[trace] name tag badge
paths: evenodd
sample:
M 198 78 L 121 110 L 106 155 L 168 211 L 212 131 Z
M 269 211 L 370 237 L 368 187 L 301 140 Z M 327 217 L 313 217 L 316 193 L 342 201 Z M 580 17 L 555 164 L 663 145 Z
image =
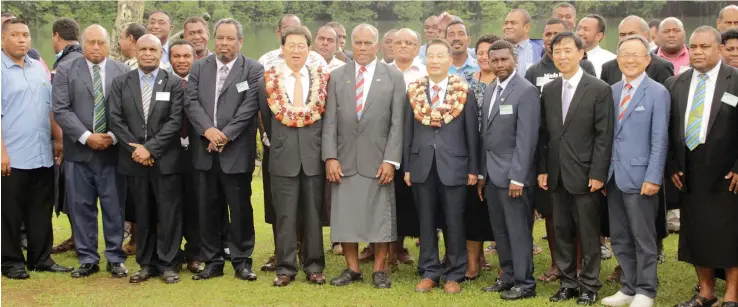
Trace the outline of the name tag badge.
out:
M 722 97 L 721 100 L 722 102 L 727 104 L 731 106 L 732 107 L 736 107 L 736 106 L 738 103 L 738 97 L 737 97 L 734 95 L 727 92 L 725 92 Z
M 536 86 L 541 87 L 541 88 L 546 84 L 549 82 L 550 82 L 550 78 L 543 76 L 545 77 L 537 77 L 536 80 Z
M 513 106 L 511 105 L 501 105 L 500 108 L 500 115 L 512 115 L 513 113 Z
M 237 84 L 237 89 L 238 93 L 240 93 L 249 89 L 250 88 L 247 81 L 242 82 Z
M 157 92 L 156 95 L 156 100 L 159 101 L 170 101 L 170 92 Z

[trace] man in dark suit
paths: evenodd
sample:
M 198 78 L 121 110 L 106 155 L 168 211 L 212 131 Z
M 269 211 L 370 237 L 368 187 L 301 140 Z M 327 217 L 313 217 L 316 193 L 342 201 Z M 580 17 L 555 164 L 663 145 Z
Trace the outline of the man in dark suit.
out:
M 326 86 L 329 76 L 328 72 L 318 67 L 305 66 L 312 38 L 309 30 L 302 26 L 288 28 L 281 33 L 282 52 L 286 57 L 285 65 L 269 70 L 259 82 L 259 101 L 264 127 L 271 140 L 270 178 L 274 208 L 276 212 L 276 276 L 273 286 L 286 286 L 293 280 L 298 271 L 297 256 L 298 232 L 302 235 L 300 247 L 303 253 L 301 263 L 310 283 L 325 284 L 325 278 L 322 273 L 325 266 L 322 229 L 320 213 L 324 198 L 325 172 L 321 157 L 322 120 L 310 120 L 314 113 L 308 113 L 307 117 L 294 117 L 289 120 L 302 121 L 304 126 L 279 120 L 275 117 L 285 115 L 281 113 L 282 108 L 290 109 L 295 114 L 306 108 L 321 107 L 325 105 Z M 268 90 L 265 81 L 276 81 L 285 86 L 287 99 L 267 99 L 276 89 L 270 84 Z M 316 90 L 318 95 L 309 95 Z
M 541 127 L 539 145 L 538 184 L 543 190 L 552 190 L 553 216 L 557 246 L 554 253 L 560 272 L 561 286 L 558 292 L 549 299 L 554 303 L 574 298 L 579 293 L 578 304 L 590 305 L 596 303 L 597 291 L 602 287 L 599 280 L 600 264 L 600 191 L 606 179 L 611 155 L 613 127 L 613 104 L 610 86 L 593 76 L 584 73 L 578 64 L 584 55 L 582 41 L 570 31 L 555 35 L 551 43 L 555 65 L 563 75 L 544 86 L 541 98 Z M 577 252 L 576 237 L 580 238 L 582 253 L 582 269 L 577 278 L 576 256 Z
M 476 98 L 468 89 L 464 81 L 455 75 L 449 75 L 448 70 L 452 62 L 451 47 L 447 41 L 434 39 L 429 42 L 426 54 L 428 76 L 410 83 L 404 121 L 403 152 L 403 164 L 407 166 L 404 179 L 407 185 L 413 187 L 420 223 L 420 254 L 418 264 L 418 271 L 422 278 L 415 288 L 417 292 L 428 292 L 439 283 L 441 278 L 445 279 L 444 292 L 457 293 L 461 291 L 459 283 L 464 280 L 467 265 L 466 244 L 464 232 L 464 209 L 466 197 L 466 185 L 476 185 L 479 173 L 479 128 Z M 446 245 L 447 269 L 443 268 L 439 260 L 436 232 L 438 212 L 443 212 L 444 228 Z
M 118 172 L 125 176 L 136 209 L 135 213 L 137 224 L 136 260 L 141 267 L 140 271 L 131 276 L 130 283 L 140 283 L 161 274 L 165 283 L 171 284 L 179 281 L 175 260 L 182 238 L 182 187 L 180 169 L 177 164 L 179 156 L 179 132 L 181 124 L 183 92 L 179 78 L 164 70 L 158 68 L 161 55 L 161 43 L 155 36 L 148 34 L 141 37 L 136 43 L 138 68 L 116 78 L 113 82 L 107 104 L 110 127 L 115 136 L 123 143 L 118 146 Z
M 517 64 L 513 45 L 506 41 L 500 40 L 490 45 L 488 61 L 498 80 L 486 89 L 481 119 L 482 163 L 481 173 L 485 176 L 479 184 L 480 196 L 486 179 L 487 186 L 484 190 L 487 201 L 489 216 L 503 273 L 494 285 L 483 289 L 492 292 L 501 292 L 501 299 L 514 300 L 534 297 L 536 284 L 533 275 L 532 205 L 531 199 L 536 182 L 534 161 L 540 125 L 540 98 L 536 87 L 522 77 L 515 68 Z
M 207 266 L 204 270 L 193 276 L 193 280 L 202 280 L 223 275 L 224 259 L 221 255 L 222 243 L 220 236 L 223 210 L 229 209 L 231 218 L 228 244 L 237 278 L 252 281 L 257 279 L 251 268 L 255 238 L 251 200 L 251 182 L 255 156 L 256 116 L 259 109 L 257 83 L 264 71 L 262 65 L 239 54 L 243 39 L 242 25 L 234 19 L 225 18 L 215 24 L 215 36 L 216 54 L 198 61 L 193 65 L 189 78 L 185 101 L 186 114 L 192 126 L 192 136 L 189 140 L 192 153 L 192 162 L 196 171 L 197 195 L 200 220 L 201 254 Z M 218 200 L 218 194 L 225 194 L 227 209 Z
M 72 277 L 76 278 L 89 276 L 99 271 L 98 238 L 98 217 L 97 213 L 98 199 L 102 210 L 103 228 L 106 245 L 105 254 L 108 261 L 107 269 L 115 277 L 127 277 L 127 270 L 123 264 L 126 258 L 121 249 L 123 237 L 123 216 L 125 192 L 125 181 L 116 171 L 117 151 L 117 140 L 109 128 L 106 116 L 105 96 L 110 93 L 110 88 L 114 78 L 129 71 L 125 65 L 108 58 L 109 35 L 101 25 L 91 25 L 82 34 L 83 50 L 84 56 L 58 66 L 53 85 L 53 103 L 54 117 L 61 127 L 64 135 L 65 183 L 69 208 L 75 235 L 75 243 L 81 265 L 76 271 L 72 272 Z
M 726 289 L 722 306 L 733 307 L 738 306 L 738 220 L 738 147 L 735 136 L 738 129 L 738 71 L 721 61 L 720 52 L 722 48 L 720 32 L 711 27 L 702 25 L 692 33 L 689 43 L 690 70 L 667 80 L 666 86 L 671 93 L 670 145 L 667 169 L 672 181 L 682 193 L 681 211 L 682 209 L 679 249 L 679 260 L 692 264 L 696 270 L 699 282 L 699 293 L 678 306 L 710 306 L 716 303 L 714 268 L 724 268 L 726 273 Z

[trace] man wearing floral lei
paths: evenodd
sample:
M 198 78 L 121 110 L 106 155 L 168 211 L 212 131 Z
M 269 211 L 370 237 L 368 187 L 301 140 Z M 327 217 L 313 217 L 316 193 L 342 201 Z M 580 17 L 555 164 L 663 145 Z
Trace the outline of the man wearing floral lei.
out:
M 479 173 L 479 136 L 476 98 L 473 94 L 469 95 L 469 86 L 459 75 L 449 75 L 448 71 L 451 64 L 451 45 L 444 40 L 434 39 L 427 44 L 426 55 L 427 76 L 410 83 L 404 125 L 403 165 L 407 166 L 404 180 L 408 186 L 412 186 L 420 221 L 420 251 L 418 270 L 422 279 L 416 286 L 416 292 L 430 292 L 441 280 L 445 279 L 444 292 L 457 293 L 461 291 L 459 283 L 464 280 L 467 264 L 467 255 L 464 229 L 464 210 L 467 190 L 465 185 L 476 185 Z M 443 212 L 447 260 L 445 269 L 440 263 L 436 235 L 437 212 Z
M 293 280 L 298 271 L 297 260 L 297 233 L 301 233 L 302 267 L 307 276 L 307 282 L 315 284 L 325 284 L 325 279 L 322 273 L 325 265 L 320 214 L 324 196 L 325 171 L 321 157 L 322 116 L 327 94 L 326 88 L 330 75 L 322 66 L 307 66 L 306 63 L 312 39 L 310 32 L 305 26 L 289 27 L 281 33 L 281 51 L 285 56 L 285 63 L 277 66 L 268 67 L 259 83 L 260 110 L 266 132 L 270 139 L 270 151 L 269 172 L 273 204 L 276 214 L 276 277 L 273 282 L 273 286 L 286 286 Z

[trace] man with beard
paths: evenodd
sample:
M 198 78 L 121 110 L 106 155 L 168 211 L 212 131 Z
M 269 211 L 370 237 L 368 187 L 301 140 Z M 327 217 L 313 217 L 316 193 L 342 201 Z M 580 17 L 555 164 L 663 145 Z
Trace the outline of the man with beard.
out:
M 149 17 L 147 28 L 148 33 L 153 35 L 160 39 L 162 46 L 162 58 L 160 67 L 164 67 L 164 69 L 169 69 L 169 36 L 174 27 L 173 21 L 171 16 L 169 13 L 162 11 L 153 11 Z
M 590 14 L 583 18 L 579 23 L 576 34 L 581 38 L 584 44 L 587 58 L 594 66 L 597 78 L 599 78 L 601 74 L 603 64 L 608 61 L 615 59 L 615 54 L 600 47 L 600 42 L 604 37 L 606 29 L 606 22 L 602 16 L 595 14 Z
M 685 44 L 685 31 L 682 23 L 678 18 L 670 17 L 663 20 L 659 26 L 658 38 L 660 45 L 655 52 L 660 57 L 669 61 L 673 65 L 675 74 L 679 74 L 689 69 L 689 54 L 687 46 Z
M 337 50 L 337 46 L 338 36 L 336 32 L 332 27 L 325 25 L 318 29 L 316 33 L 315 39 L 313 46 L 314 51 L 321 55 L 328 64 L 327 67 L 329 72 L 345 64 L 345 62 L 336 58 L 335 54 Z
M 207 57 L 213 53 L 208 49 L 209 35 L 208 22 L 201 17 L 190 17 L 184 21 L 183 30 L 183 38 L 191 44 L 195 51 L 195 56 L 194 60 L 198 60 Z
M 451 74 L 457 75 L 463 78 L 468 72 L 476 72 L 479 68 L 476 61 L 469 53 L 468 47 L 470 43 L 470 39 L 464 22 L 460 20 L 457 20 L 450 23 L 445 29 L 445 40 L 452 46 L 452 62 L 448 73 Z

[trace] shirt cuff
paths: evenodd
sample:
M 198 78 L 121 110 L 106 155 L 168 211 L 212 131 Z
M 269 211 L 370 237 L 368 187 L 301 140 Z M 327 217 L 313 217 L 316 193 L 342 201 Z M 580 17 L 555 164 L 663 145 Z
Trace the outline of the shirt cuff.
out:
M 106 133 L 112 138 L 113 142 L 112 144 L 115 145 L 117 144 L 117 139 L 113 133 L 109 131 Z
M 397 171 L 400 167 L 400 163 L 392 161 L 386 160 L 382 161 L 388 163 L 389 163 L 395 166 L 395 168 Z
M 522 187 L 524 187 L 524 184 L 516 181 L 514 180 L 510 180 L 510 183 L 513 184 L 518 185 Z
M 87 131 L 82 134 L 82 135 L 78 140 L 81 144 L 86 145 L 87 141 L 87 140 L 92 133 L 89 131 Z

